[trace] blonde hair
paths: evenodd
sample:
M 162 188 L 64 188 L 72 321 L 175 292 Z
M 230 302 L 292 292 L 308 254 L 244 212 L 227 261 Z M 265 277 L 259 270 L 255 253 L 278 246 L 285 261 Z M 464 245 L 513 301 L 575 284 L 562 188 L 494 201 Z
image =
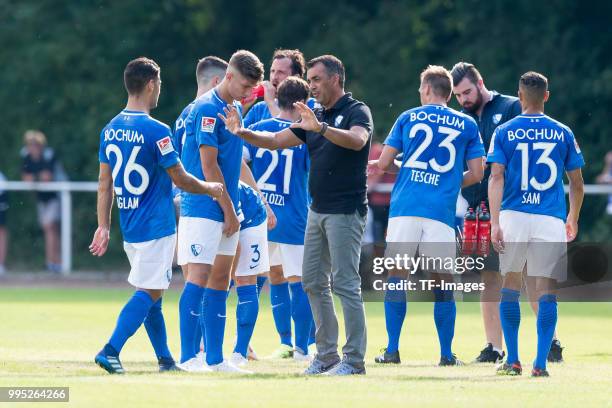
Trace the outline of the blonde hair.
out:
M 32 129 L 28 130 L 24 133 L 24 142 L 25 144 L 36 143 L 42 145 L 46 145 L 47 143 L 46 137 L 45 137 L 44 133 L 39 130 L 35 130 Z
M 426 83 L 430 85 L 434 94 L 440 97 L 446 98 L 450 97 L 453 85 L 453 79 L 449 71 L 442 66 L 430 65 L 421 73 L 421 82 Z

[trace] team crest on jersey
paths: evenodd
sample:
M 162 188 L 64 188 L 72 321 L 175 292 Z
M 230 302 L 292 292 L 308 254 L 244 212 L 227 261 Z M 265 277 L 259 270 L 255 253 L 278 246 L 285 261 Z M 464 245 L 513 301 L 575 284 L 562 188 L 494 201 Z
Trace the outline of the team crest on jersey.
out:
M 338 115 L 340 116 L 337 116 L 334 122 L 334 126 L 337 127 L 339 126 L 343 119 L 343 115 Z
M 192 254 L 195 256 L 197 256 L 201 253 L 203 248 L 202 245 L 198 244 L 192 244 L 191 247 Z
M 167 136 L 162 139 L 157 141 L 156 143 L 162 155 L 165 155 L 174 151 L 174 149 L 169 136 Z
M 201 131 L 204 132 L 211 133 L 213 132 L 216 121 L 216 119 L 212 117 L 202 117 L 201 124 Z
M 492 118 L 493 123 L 497 125 L 501 120 L 502 116 L 502 114 L 498 114 L 500 113 L 493 115 Z

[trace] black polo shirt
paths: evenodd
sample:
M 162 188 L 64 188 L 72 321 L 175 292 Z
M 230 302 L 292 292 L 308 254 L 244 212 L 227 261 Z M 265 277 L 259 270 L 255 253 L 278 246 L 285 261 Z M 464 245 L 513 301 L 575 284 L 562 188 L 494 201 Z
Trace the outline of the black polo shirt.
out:
M 367 201 L 366 188 L 367 164 L 373 128 L 373 123 L 370 110 L 364 103 L 353 98 L 351 93 L 346 93 L 331 109 L 315 108 L 314 111 L 319 121 L 327 123 L 331 127 L 347 130 L 354 126 L 360 126 L 366 129 L 369 135 L 368 141 L 359 152 L 336 145 L 318 133 L 292 128 L 293 133 L 307 145 L 311 162 L 309 180 L 309 190 L 313 200 L 311 206 L 312 211 L 327 214 L 352 214 L 357 210 L 364 216 L 367 212 Z
M 521 114 L 521 107 L 519 99 L 515 97 L 500 94 L 495 91 L 491 91 L 492 95 L 492 99 L 484 105 L 480 118 L 475 114 L 470 112 L 462 111 L 471 116 L 477 122 L 480 134 L 485 148 L 485 152 L 488 152 L 489 147 L 493 133 L 498 126 Z M 490 175 L 490 167 L 487 167 L 481 182 L 463 189 L 462 192 L 463 197 L 468 201 L 470 207 L 476 207 L 482 200 L 488 202 L 488 179 Z

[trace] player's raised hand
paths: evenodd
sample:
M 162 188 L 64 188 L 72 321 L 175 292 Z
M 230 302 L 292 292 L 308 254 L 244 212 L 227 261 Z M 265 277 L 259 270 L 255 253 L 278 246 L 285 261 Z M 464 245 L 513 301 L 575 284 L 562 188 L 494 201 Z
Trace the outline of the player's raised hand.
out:
M 218 182 L 204 182 L 207 186 L 209 191 L 208 194 L 209 195 L 215 200 L 216 200 L 222 196 L 224 189 L 223 184 Z
M 223 232 L 226 237 L 230 237 L 239 230 L 240 226 L 240 222 L 235 212 L 231 211 L 229 214 L 224 214 Z
M 299 128 L 303 129 L 307 131 L 313 131 L 317 132 L 321 130 L 321 124 L 316 117 L 314 113 L 308 106 L 301 102 L 296 102 L 293 104 L 300 114 L 301 118 L 300 122 L 296 122 L 291 125 L 292 128 Z
M 576 220 L 575 220 L 570 216 L 568 216 L 566 223 L 566 234 L 567 242 L 571 242 L 576 238 L 578 231 L 578 224 Z
M 273 211 L 269 205 L 270 204 L 266 203 L 265 208 L 266 208 L 267 218 L 267 230 L 271 230 L 275 228 L 277 224 L 277 219 Z
M 242 127 L 242 121 L 235 106 L 229 104 L 223 108 L 225 116 L 220 113 L 219 112 L 218 116 L 224 123 L 228 131 L 236 135 Z
M 269 102 L 274 102 L 274 101 L 276 97 L 276 89 L 273 84 L 269 81 L 262 81 L 262 86 L 264 90 L 264 101 Z
M 504 253 L 505 247 L 504 239 L 503 236 L 503 232 L 500 226 L 498 225 L 492 225 L 491 228 L 491 241 L 494 248 L 498 253 Z
M 95 232 L 91 243 L 89 247 L 90 253 L 95 256 L 99 257 L 104 255 L 107 250 L 108 245 L 110 237 L 109 229 L 105 227 L 98 227 Z

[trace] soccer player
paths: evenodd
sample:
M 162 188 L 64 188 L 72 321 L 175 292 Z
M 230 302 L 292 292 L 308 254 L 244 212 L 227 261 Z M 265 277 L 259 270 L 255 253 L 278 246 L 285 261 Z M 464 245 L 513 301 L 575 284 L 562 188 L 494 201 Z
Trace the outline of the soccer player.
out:
M 259 309 L 257 285 L 257 275 L 263 273 L 267 273 L 269 269 L 267 215 L 266 207 L 259 194 L 245 183 L 241 181 L 239 185 L 240 203 L 240 209 L 244 219 L 240 222 L 239 243 L 239 249 L 234 262 L 234 275 L 238 300 L 236 311 L 237 329 L 237 338 L 231 360 L 234 365 L 241 366 L 247 364 L 248 349 L 257 318 Z
M 523 113 L 495 130 L 487 161 L 492 165 L 489 186 L 489 200 L 491 208 L 492 244 L 500 254 L 500 268 L 504 278 L 499 308 L 503 333 L 508 352 L 506 362 L 498 367 L 498 373 L 505 375 L 519 375 L 523 372 L 518 353 L 518 336 L 520 321 L 520 309 L 519 302 L 523 269 L 526 264 L 528 277 L 534 277 L 539 306 L 537 316 L 537 354 L 533 364 L 532 377 L 548 376 L 546 364 L 557 320 L 556 282 L 566 280 L 565 262 L 566 242 L 574 240 L 578 231 L 578 220 L 584 194 L 581 170 L 584 160 L 572 131 L 565 125 L 544 114 L 544 104 L 549 100 L 548 81 L 546 77 L 536 72 L 527 72 L 520 77 L 518 93 Z M 566 217 L 563 181 L 565 171 L 569 180 L 569 213 Z
M 161 86 L 160 67 L 152 60 L 142 57 L 129 62 L 124 71 L 124 82 L 128 95 L 127 107 L 108 123 L 101 132 L 99 155 L 100 165 L 97 210 L 98 226 L 90 246 L 90 252 L 95 256 L 102 256 L 106 252 L 109 240 L 110 216 L 114 194 L 117 199 L 125 249 L 131 268 L 128 280 L 137 290 L 121 311 L 114 331 L 109 341 L 95 358 L 95 362 L 109 373 L 125 373 L 119 358 L 121 350 L 128 338 L 134 334 L 143 322 L 157 357 L 160 371 L 176 370 L 176 366 L 167 345 L 166 329 L 162 312 L 162 293 L 169 287 L 176 235 L 176 225 L 172 209 L 171 183 L 194 194 L 208 194 L 213 198 L 220 197 L 223 190 L 222 184 L 215 182 L 202 182 L 185 172 L 172 143 L 172 135 L 169 127 L 149 116 L 149 112 L 157 106 Z
M 494 129 L 520 114 L 521 110 L 520 103 L 517 97 L 501 94 L 486 87 L 482 75 L 473 64 L 465 62 L 459 62 L 453 66 L 451 73 L 453 80 L 453 92 L 457 101 L 462 106 L 462 112 L 468 114 L 477 122 L 485 149 L 489 148 Z M 480 273 L 481 279 L 485 286 L 481 294 L 481 310 L 485 332 L 486 344 L 474 361 L 480 363 L 500 363 L 504 356 L 498 306 L 499 300 L 498 296 L 502 280 L 499 271 L 499 257 L 493 250 L 484 260 L 484 268 Z M 482 200 L 488 205 L 487 187 L 490 168 L 486 167 L 482 181 L 462 190 L 462 194 L 468 202 L 468 206 L 475 209 L 479 208 Z
M 287 77 L 292 76 L 303 78 L 305 71 L 305 58 L 300 50 L 279 49 L 274 52 L 271 64 L 269 81 L 263 81 L 264 91 L 264 100 L 256 103 L 247 113 L 244 118 L 244 126 L 248 127 L 260 121 L 274 117 L 280 113 L 280 108 L 278 104 L 277 95 L 278 87 Z M 312 110 L 315 106 L 316 102 L 315 98 L 309 98 L 307 104 Z
M 182 155 L 186 169 L 200 179 L 221 182 L 225 187 L 224 193 L 218 201 L 184 192 L 182 197 L 178 236 L 178 264 L 183 265 L 188 264 L 188 277 L 179 306 L 179 313 L 185 324 L 181 324 L 181 338 L 195 339 L 197 323 L 188 318 L 189 314 L 198 315 L 205 341 L 206 363 L 212 371 L 244 372 L 230 362 L 223 359 L 222 349 L 226 316 L 226 301 L 232 263 L 238 242 L 240 221 L 237 214 L 239 195 L 238 183 L 242 164 L 242 141 L 231 134 L 217 116 L 227 104 L 234 103 L 239 112 L 241 106 L 235 101 L 247 97 L 263 76 L 263 66 L 256 56 L 249 51 L 239 50 L 232 55 L 225 76 L 219 85 L 197 99 L 186 121 L 186 135 Z M 185 360 L 182 368 L 200 371 L 204 368 L 194 355 L 182 355 Z M 195 352 L 195 343 L 190 347 L 182 347 L 183 353 Z
M 269 231 L 268 237 L 270 249 L 270 290 L 273 315 L 277 331 L 280 337 L 281 346 L 271 357 L 276 358 L 293 358 L 299 360 L 308 360 L 308 346 L 313 336 L 314 324 L 309 302 L 301 283 L 305 231 L 310 198 L 307 191 L 308 175 L 310 164 L 307 150 L 304 145 L 295 146 L 277 151 L 257 147 L 246 143 L 244 151 L 245 159 L 251 162 L 253 174 L 278 220 L 277 227 Z M 309 92 L 308 84 L 302 79 L 294 76 L 285 78 L 278 87 L 277 95 L 280 112 L 278 116 L 251 125 L 250 129 L 257 131 L 279 132 L 299 120 L 300 114 L 294 106 L 296 102 L 306 103 Z M 295 326 L 295 351 L 292 344 L 291 317 Z
M 185 122 L 197 99 L 219 84 L 224 76 L 227 69 L 227 62 L 222 59 L 215 56 L 208 56 L 199 60 L 196 69 L 197 90 L 195 99 L 185 107 L 175 122 L 174 137 L 173 143 L 180 157 L 185 137 Z M 197 324 L 198 318 L 192 314 L 179 316 L 191 320 L 190 325 L 196 324 L 195 338 L 193 340 L 195 347 L 196 354 L 199 353 L 202 336 Z M 177 223 L 180 215 L 180 189 L 175 188 L 173 192 L 174 197 L 175 211 Z M 190 347 L 192 340 L 181 339 L 181 347 Z M 185 281 L 187 281 L 188 272 L 187 265 L 181 265 Z M 186 354 L 190 356 L 191 352 L 186 353 L 182 351 L 181 362 L 187 361 L 182 357 Z M 180 318 L 180 325 L 186 323 Z
M 378 161 L 373 161 L 381 170 L 399 174 L 392 192 L 387 237 L 388 248 L 385 256 L 394 258 L 397 254 L 413 256 L 418 245 L 420 253 L 428 257 L 448 259 L 455 259 L 455 207 L 460 188 L 479 182 L 483 175 L 483 162 L 484 150 L 476 122 L 469 116 L 447 107 L 452 88 L 452 76 L 443 66 L 429 66 L 422 72 L 419 92 L 422 106 L 404 112 L 398 118 L 385 142 L 385 146 Z M 434 289 L 435 302 L 434 315 L 441 351 L 440 366 L 462 364 L 451 350 L 456 314 L 456 309 L 452 290 Z M 388 344 L 383 354 L 374 360 L 378 363 L 401 363 L 398 346 L 402 324 L 406 314 L 406 294 L 404 290 L 388 289 L 385 295 L 385 315 L 388 338 Z M 436 281 L 452 281 L 451 271 L 440 268 L 430 271 Z M 389 272 L 388 284 L 395 284 L 404 279 L 406 271 L 394 269 Z M 401 165 L 394 163 L 398 153 L 403 153 Z M 469 171 L 463 172 L 465 161 Z

